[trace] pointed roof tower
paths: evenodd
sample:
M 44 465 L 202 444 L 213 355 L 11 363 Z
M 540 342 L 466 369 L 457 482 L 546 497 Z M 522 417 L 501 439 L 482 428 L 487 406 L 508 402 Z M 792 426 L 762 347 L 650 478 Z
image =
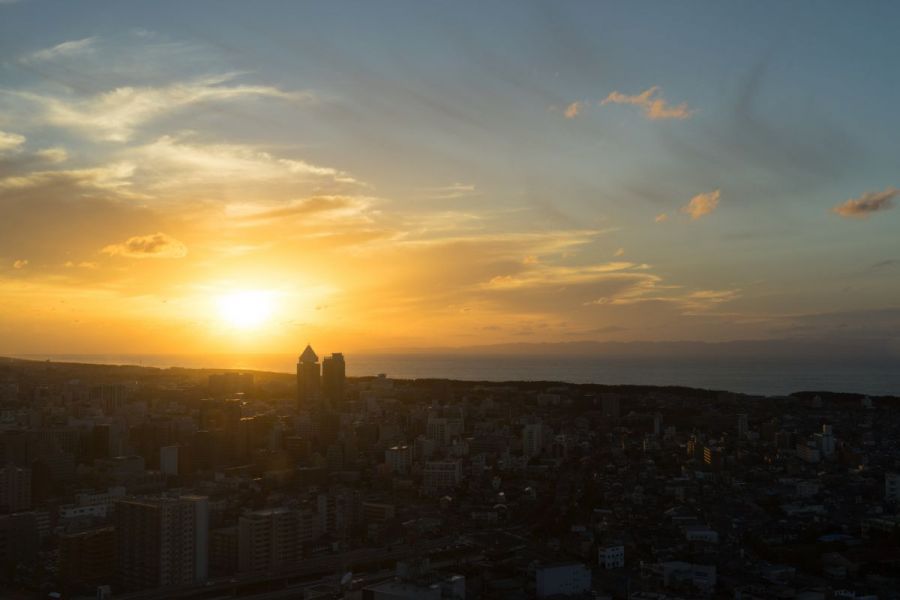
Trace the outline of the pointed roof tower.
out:
M 308 344 L 299 359 L 299 362 L 304 363 L 314 363 L 318 362 L 318 358 L 311 346 Z

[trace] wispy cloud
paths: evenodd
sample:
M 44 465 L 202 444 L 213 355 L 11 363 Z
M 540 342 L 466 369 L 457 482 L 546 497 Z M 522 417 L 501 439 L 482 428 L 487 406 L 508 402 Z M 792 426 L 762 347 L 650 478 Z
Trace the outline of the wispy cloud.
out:
M 96 39 L 95 37 L 88 37 L 82 39 L 67 41 L 54 46 L 36 51 L 23 58 L 23 62 L 39 62 L 52 60 L 63 57 L 76 56 L 88 53 L 93 52 Z
M 164 187 L 180 187 L 191 184 L 227 183 L 233 187 L 250 182 L 281 183 L 285 185 L 308 181 L 323 181 L 331 180 L 338 184 L 357 185 L 357 181 L 351 176 L 335 168 L 313 164 L 300 159 L 279 157 L 254 146 L 239 144 L 210 144 L 194 143 L 170 136 L 163 136 L 148 144 L 134 148 L 128 155 L 155 172 L 166 174 L 153 185 Z M 298 194 L 295 188 L 292 195 Z
M 654 219 L 655 223 L 662 223 L 668 221 L 669 217 L 670 216 L 666 213 L 659 213 Z
M 877 262 L 871 265 L 871 269 L 875 270 L 876 269 L 892 268 L 895 267 L 900 266 L 900 259 L 886 259 Z
M 280 219 L 300 217 L 309 218 L 315 216 L 327 215 L 331 217 L 344 217 L 361 214 L 370 206 L 371 202 L 364 198 L 337 196 L 315 196 L 276 206 L 251 204 L 232 204 L 227 207 L 226 214 L 230 217 L 242 220 L 252 224 L 260 224 Z
M 23 136 L 18 134 L 0 131 L 0 152 L 18 149 L 27 139 Z
M 153 234 L 131 237 L 121 243 L 108 245 L 101 250 L 103 253 L 113 256 L 121 256 L 131 258 L 180 258 L 186 256 L 187 248 L 182 242 L 162 232 Z
M 620 261 L 592 265 L 584 267 L 572 267 L 553 265 L 532 264 L 529 269 L 515 275 L 503 275 L 494 277 L 484 286 L 488 289 L 516 289 L 551 286 L 584 284 L 604 279 L 611 273 L 619 273 L 633 270 L 640 266 L 630 262 Z
M 120 87 L 85 99 L 65 98 L 24 91 L 7 91 L 7 93 L 37 104 L 43 108 L 45 121 L 55 125 L 84 132 L 89 136 L 111 141 L 125 142 L 132 137 L 136 129 L 147 122 L 166 114 L 205 102 L 232 101 L 243 98 L 266 97 L 292 101 L 311 101 L 312 95 L 307 92 L 288 92 L 272 86 L 256 85 L 226 85 L 236 77 L 233 73 L 154 87 Z
M 876 192 L 868 192 L 857 198 L 851 198 L 833 208 L 832 211 L 842 217 L 849 218 L 866 218 L 873 213 L 886 210 L 893 208 L 893 199 L 900 193 L 900 189 L 893 187 L 889 187 L 884 190 Z
M 718 206 L 720 198 L 720 190 L 717 189 L 710 192 L 702 193 L 695 196 L 680 210 L 684 213 L 688 214 L 694 220 L 698 219 L 713 212 Z
M 614 90 L 599 104 L 603 105 L 612 104 L 622 104 L 638 106 L 647 118 L 652 120 L 685 119 L 693 115 L 695 111 L 689 108 L 686 102 L 675 105 L 671 105 L 659 94 L 660 90 L 659 86 L 654 86 L 636 95 L 627 95 Z
M 19 270 L 23 269 L 24 268 L 28 265 L 29 261 L 26 259 L 18 259 L 13 262 L 13 268 Z
M 436 200 L 443 199 L 450 199 L 474 195 L 477 194 L 476 186 L 472 184 L 468 184 L 456 182 L 449 185 L 443 186 L 421 188 L 421 193 L 427 198 Z
M 58 163 L 65 162 L 68 158 L 68 153 L 64 148 L 58 147 L 51 147 L 39 150 L 35 154 L 36 156 L 45 161 L 52 163 Z
M 118 162 L 107 165 L 83 169 L 34 171 L 23 175 L 16 175 L 0 178 L 0 191 L 7 190 L 20 190 L 45 186 L 79 186 L 104 190 L 116 190 L 121 192 L 131 184 L 130 178 L 134 174 L 135 164 L 128 162 Z

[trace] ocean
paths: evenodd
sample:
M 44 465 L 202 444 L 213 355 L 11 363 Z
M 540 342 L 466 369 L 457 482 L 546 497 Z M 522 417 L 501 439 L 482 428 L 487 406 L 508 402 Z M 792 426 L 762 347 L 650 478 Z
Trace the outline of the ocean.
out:
M 610 358 L 593 356 L 477 355 L 424 353 L 420 354 L 345 354 L 348 376 L 365 376 L 383 373 L 396 378 L 442 378 L 464 380 L 508 381 L 531 380 L 608 384 L 630 384 L 664 386 L 683 386 L 764 395 L 782 395 L 800 391 L 854 392 L 871 395 L 900 395 L 900 366 L 899 362 L 797 361 L 723 358 L 711 359 Z M 167 367 L 241 369 L 292 373 L 295 368 L 296 356 L 279 354 L 146 355 L 128 354 L 64 355 L 21 355 L 19 358 L 109 364 L 129 364 L 163 368 Z

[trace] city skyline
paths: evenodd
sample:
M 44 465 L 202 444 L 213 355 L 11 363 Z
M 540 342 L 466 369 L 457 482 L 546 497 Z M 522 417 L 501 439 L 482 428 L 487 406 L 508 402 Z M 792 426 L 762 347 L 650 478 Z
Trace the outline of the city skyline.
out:
M 651 4 L 638 11 L 622 3 L 548 4 L 499 3 L 469 11 L 410 3 L 271 4 L 264 11 L 245 3 L 66 4 L 24 0 L 0 4 L 0 353 L 211 352 L 294 352 L 299 339 L 351 351 L 588 340 L 613 341 L 846 340 L 895 353 L 900 328 L 896 140 L 895 3 L 874 3 L 865 10 L 841 3 Z

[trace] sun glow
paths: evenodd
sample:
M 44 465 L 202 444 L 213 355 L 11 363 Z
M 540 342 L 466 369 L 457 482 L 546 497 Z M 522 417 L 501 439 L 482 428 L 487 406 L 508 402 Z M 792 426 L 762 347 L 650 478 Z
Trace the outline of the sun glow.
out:
M 252 329 L 260 327 L 271 318 L 275 307 L 274 294 L 270 292 L 254 290 L 246 290 L 222 295 L 217 300 L 220 318 L 231 327 L 242 329 Z

